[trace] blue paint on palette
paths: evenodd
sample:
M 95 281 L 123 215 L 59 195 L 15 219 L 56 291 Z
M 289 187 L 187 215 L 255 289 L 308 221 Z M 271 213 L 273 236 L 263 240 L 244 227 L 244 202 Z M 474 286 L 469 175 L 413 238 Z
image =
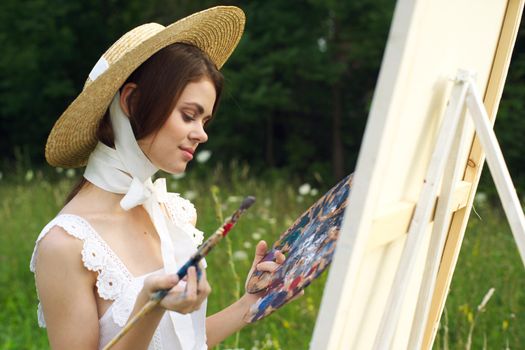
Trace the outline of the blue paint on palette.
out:
M 335 249 L 352 181 L 352 175 L 349 175 L 330 190 L 297 219 L 291 227 L 281 235 L 280 239 L 274 243 L 272 251 L 263 260 L 274 260 L 275 249 L 281 250 L 287 257 L 284 263 L 272 274 L 256 271 L 251 277 L 247 284 L 248 293 L 260 293 L 264 295 L 252 307 L 245 317 L 245 321 L 252 322 L 268 315 L 286 303 L 318 277 L 331 263 Z

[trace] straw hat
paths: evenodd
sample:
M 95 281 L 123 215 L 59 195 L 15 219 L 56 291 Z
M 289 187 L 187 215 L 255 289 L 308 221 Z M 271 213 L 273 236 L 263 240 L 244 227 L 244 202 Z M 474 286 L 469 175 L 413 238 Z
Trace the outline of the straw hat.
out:
M 59 118 L 51 131 L 46 144 L 45 155 L 49 165 L 64 167 L 80 167 L 85 165 L 90 154 L 97 144 L 96 130 L 114 95 L 132 72 L 156 52 L 170 44 L 178 42 L 192 44 L 205 52 L 218 68 L 222 67 L 238 43 L 244 29 L 245 17 L 241 9 L 230 6 L 219 6 L 193 14 L 166 27 L 156 23 L 149 23 L 137 27 L 125 34 L 104 53 L 91 72 L 82 91 Z

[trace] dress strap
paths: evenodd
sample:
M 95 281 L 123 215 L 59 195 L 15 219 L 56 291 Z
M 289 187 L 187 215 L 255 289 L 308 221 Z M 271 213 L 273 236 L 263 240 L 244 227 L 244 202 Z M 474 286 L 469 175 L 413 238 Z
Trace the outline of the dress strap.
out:
M 84 219 L 76 215 L 67 214 L 63 214 L 56 217 L 44 227 L 37 239 L 30 263 L 30 269 L 34 274 L 36 269 L 37 252 L 39 243 L 53 227 L 57 226 L 62 228 L 65 232 L 83 242 L 83 247 L 81 253 L 81 257 L 84 267 L 89 270 L 97 273 L 97 279 L 96 283 L 98 295 L 103 299 L 116 301 L 121 296 L 123 291 L 132 281 L 133 277 L 129 271 L 118 257 L 88 222 Z M 39 325 L 45 328 L 45 323 L 40 305 L 38 311 Z M 128 313 L 124 320 L 123 323 L 129 317 Z

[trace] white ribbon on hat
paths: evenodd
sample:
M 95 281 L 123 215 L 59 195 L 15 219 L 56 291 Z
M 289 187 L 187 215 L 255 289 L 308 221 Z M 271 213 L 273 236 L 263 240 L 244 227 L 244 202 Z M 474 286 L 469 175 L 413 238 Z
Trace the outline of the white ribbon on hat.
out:
M 89 157 L 84 176 L 88 181 L 105 190 L 114 193 L 125 194 L 119 204 L 125 211 L 142 204 L 149 215 L 160 238 L 161 244 L 161 251 L 165 272 L 172 274 L 184 263 L 195 250 L 195 246 L 187 234 L 180 234 L 182 230 L 166 218 L 159 203 L 166 202 L 167 194 L 165 179 L 157 179 L 154 184 L 150 177 L 159 170 L 145 155 L 140 148 L 134 136 L 129 119 L 120 108 L 120 93 L 117 92 L 110 106 L 109 110 L 115 138 L 115 150 L 99 142 Z M 202 320 L 202 315 L 195 314 L 188 320 L 189 315 L 184 315 L 173 312 L 168 312 L 173 323 L 179 340 L 184 348 L 192 348 L 192 344 L 201 343 L 205 340 L 195 338 L 191 320 Z M 174 249 L 174 238 L 177 242 L 177 249 Z

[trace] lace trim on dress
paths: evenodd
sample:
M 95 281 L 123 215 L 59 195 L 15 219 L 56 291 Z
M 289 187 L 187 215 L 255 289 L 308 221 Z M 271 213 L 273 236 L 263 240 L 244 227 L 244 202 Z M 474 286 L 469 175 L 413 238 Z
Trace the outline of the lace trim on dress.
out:
M 97 292 L 102 299 L 115 301 L 108 310 L 114 322 L 123 328 L 133 309 L 136 297 L 142 288 L 142 284 L 132 283 L 135 279 L 119 258 L 86 220 L 79 216 L 68 214 L 61 214 L 48 223 L 41 232 L 36 242 L 30 264 L 30 269 L 34 274 L 36 262 L 36 253 L 39 241 L 55 226 L 61 227 L 69 234 L 83 242 L 83 247 L 81 253 L 83 264 L 88 270 L 97 272 Z M 203 232 L 192 226 L 196 219 L 196 211 L 194 206 L 189 200 L 182 198 L 178 193 L 166 193 L 164 204 L 168 218 L 179 227 L 192 239 L 196 246 L 201 244 L 203 240 Z M 39 302 L 37 311 L 39 327 L 46 327 L 43 311 Z M 159 334 L 155 331 L 154 340 L 155 348 L 160 348 Z
M 177 193 L 167 193 L 165 198 L 166 200 L 164 203 L 167 213 L 169 219 L 180 227 L 192 239 L 196 246 L 200 245 L 202 243 L 204 235 L 202 231 L 198 230 L 194 225 L 197 216 L 195 207 L 190 201 L 182 197 Z
M 36 258 L 36 252 L 39 242 L 49 231 L 52 227 L 57 226 L 63 228 L 66 232 L 74 237 L 83 241 L 83 248 L 81 252 L 82 260 L 85 267 L 91 271 L 97 272 L 97 279 L 96 283 L 98 295 L 103 299 L 115 301 L 115 305 L 111 309 L 113 319 L 119 326 L 123 326 L 127 320 L 132 310 L 134 303 L 134 297 L 129 307 L 129 301 L 120 300 L 123 294 L 130 295 L 122 291 L 129 286 L 133 278 L 131 274 L 120 260 L 96 232 L 89 223 L 79 216 L 67 214 L 63 214 L 58 216 L 47 225 L 38 237 L 34 250 L 30 265 L 31 272 L 35 272 Z M 39 302 L 38 313 L 39 326 L 45 327 L 45 322 L 43 313 Z

